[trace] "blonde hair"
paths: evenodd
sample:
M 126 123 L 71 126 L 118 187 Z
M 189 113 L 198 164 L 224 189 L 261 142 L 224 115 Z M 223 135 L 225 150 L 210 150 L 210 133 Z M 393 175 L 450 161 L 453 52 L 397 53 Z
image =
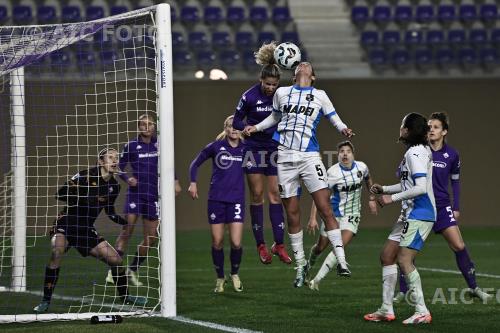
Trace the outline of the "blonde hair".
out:
M 228 127 L 232 126 L 234 115 L 231 115 L 226 118 L 224 122 L 224 130 L 220 133 L 217 135 L 216 140 L 222 140 L 226 139 L 227 135 L 226 130 Z M 239 140 L 243 141 L 243 137 L 241 133 L 241 131 L 239 135 Z
M 155 115 L 153 115 L 149 113 L 145 113 L 143 114 L 138 117 L 138 121 L 139 123 L 146 118 L 147 118 L 152 122 L 155 124 L 156 124 L 156 120 L 154 116 Z
M 254 53 L 256 63 L 262 66 L 270 65 L 275 64 L 274 53 L 275 50 L 278 44 L 274 41 L 271 42 L 267 44 L 264 44 L 260 47 L 258 51 Z

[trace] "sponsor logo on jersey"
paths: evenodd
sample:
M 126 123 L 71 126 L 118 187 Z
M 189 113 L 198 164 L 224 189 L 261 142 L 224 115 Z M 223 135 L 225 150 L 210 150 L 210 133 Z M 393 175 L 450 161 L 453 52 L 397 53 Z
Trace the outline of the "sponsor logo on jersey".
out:
M 432 162 L 433 166 L 434 167 L 439 168 L 443 168 L 443 169 L 447 167 L 447 163 L 445 162 L 438 161 L 434 161 Z
M 156 157 L 158 156 L 158 152 L 152 152 L 148 153 L 144 153 L 138 154 L 138 157 L 141 158 Z
M 354 191 L 358 189 L 362 186 L 361 183 L 357 183 L 357 184 L 348 185 L 344 185 L 340 187 L 339 191 L 342 192 L 350 192 Z
M 260 100 L 257 100 L 256 105 L 259 105 L 264 103 Z
M 263 107 L 257 106 L 256 109 L 257 112 L 269 112 L 273 111 L 273 107 L 271 106 L 265 106 Z
M 308 107 L 301 105 L 300 107 L 297 105 L 287 104 L 289 105 L 284 105 L 283 108 L 282 112 L 284 113 L 288 113 L 303 114 L 306 116 L 312 116 L 315 110 L 316 109 L 312 107 Z
M 221 158 L 221 160 L 225 160 L 236 161 L 240 162 L 244 159 L 240 156 L 235 156 L 223 155 L 219 158 Z

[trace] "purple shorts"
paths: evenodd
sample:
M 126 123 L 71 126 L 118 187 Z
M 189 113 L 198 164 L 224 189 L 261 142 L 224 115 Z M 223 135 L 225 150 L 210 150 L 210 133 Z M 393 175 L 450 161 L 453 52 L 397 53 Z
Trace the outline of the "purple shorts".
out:
M 267 176 L 277 176 L 277 154 L 278 156 L 277 148 L 253 147 L 247 147 L 245 153 L 244 166 L 246 174 L 263 174 Z
M 126 214 L 130 214 L 139 215 L 146 219 L 154 221 L 159 219 L 159 205 L 158 198 L 153 196 L 142 194 L 136 192 L 128 191 L 124 210 Z
M 234 222 L 238 222 L 243 223 L 245 214 L 245 203 L 231 203 L 219 201 L 209 200 L 207 208 L 208 218 L 209 224 L 219 224 L 223 223 L 225 224 Z
M 435 223 L 434 222 L 433 230 L 435 233 L 439 233 L 443 231 L 445 229 L 449 227 L 457 225 L 457 223 L 454 217 L 453 216 L 453 211 L 450 205 L 445 207 L 437 207 L 437 219 Z

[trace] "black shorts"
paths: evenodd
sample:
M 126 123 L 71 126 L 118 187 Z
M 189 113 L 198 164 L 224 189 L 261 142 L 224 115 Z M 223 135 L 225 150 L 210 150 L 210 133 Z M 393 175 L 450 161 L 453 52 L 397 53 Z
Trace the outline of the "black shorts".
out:
M 83 226 L 78 225 L 78 219 L 65 216 L 60 216 L 54 223 L 50 233 L 50 238 L 57 233 L 64 234 L 68 243 L 68 249 L 72 247 L 74 248 L 84 257 L 88 256 L 90 251 L 100 243 L 106 240 L 98 234 L 94 226 L 82 225 Z

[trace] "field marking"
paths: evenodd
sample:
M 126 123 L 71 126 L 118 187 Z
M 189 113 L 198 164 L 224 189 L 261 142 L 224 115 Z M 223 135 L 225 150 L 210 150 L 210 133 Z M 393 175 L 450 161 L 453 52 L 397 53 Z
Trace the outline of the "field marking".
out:
M 431 268 L 421 267 L 417 267 L 418 270 L 425 271 L 438 272 L 445 273 L 449 273 L 459 275 L 463 274 L 460 271 L 444 269 Z M 475 275 L 477 276 L 491 278 L 496 279 L 500 279 L 500 275 L 496 275 L 483 273 L 476 273 Z
M 260 331 L 255 331 L 247 329 L 235 327 L 232 327 L 215 323 L 203 321 L 195 320 L 181 316 L 176 316 L 178 317 L 171 317 L 167 319 L 169 319 L 189 324 L 196 325 L 208 328 L 210 328 L 226 332 L 241 333 L 263 333 Z
M 178 316 L 174 317 L 165 318 L 171 320 L 193 325 L 201 326 L 226 332 L 239 333 L 263 333 L 260 331 L 255 331 L 243 328 L 233 327 L 215 323 L 203 321 L 195 320 L 182 316 Z M 128 313 L 123 313 L 122 310 L 129 311 L 134 307 L 126 305 L 121 305 L 106 303 L 93 305 L 110 308 L 119 308 L 122 315 L 128 315 Z M 81 303 L 92 304 L 89 302 L 85 302 L 85 300 L 82 300 L 83 296 L 81 297 L 66 296 L 55 294 L 53 294 L 51 298 L 68 301 L 83 302 Z M 134 312 L 130 312 L 130 316 L 145 315 L 149 315 L 147 311 L 136 311 Z M 43 296 L 43 293 L 39 291 L 26 291 L 22 293 L 32 294 L 36 296 Z M 87 315 L 79 319 L 89 319 Z M 5 291 L 10 291 L 8 287 Z M 103 312 L 99 312 L 100 314 L 104 314 Z M 37 319 L 40 320 L 40 317 Z M 155 315 L 154 313 L 151 315 Z

